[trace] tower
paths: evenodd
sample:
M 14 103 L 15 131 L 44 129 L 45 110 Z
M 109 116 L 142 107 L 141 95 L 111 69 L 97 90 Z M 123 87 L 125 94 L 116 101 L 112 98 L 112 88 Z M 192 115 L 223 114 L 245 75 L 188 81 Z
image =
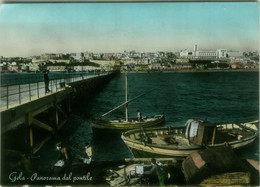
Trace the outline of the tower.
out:
M 194 47 L 194 52 L 196 53 L 198 49 L 197 44 L 195 44 Z
M 198 51 L 197 53 L 198 48 L 196 43 L 194 46 L 194 56 L 197 57 L 198 57 Z

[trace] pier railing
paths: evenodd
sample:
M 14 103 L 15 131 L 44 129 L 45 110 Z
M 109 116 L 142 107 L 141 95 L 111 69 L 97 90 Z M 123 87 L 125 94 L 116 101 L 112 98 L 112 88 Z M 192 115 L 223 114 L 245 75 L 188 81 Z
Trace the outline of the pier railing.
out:
M 30 80 L 25 80 L 21 81 L 17 80 L 17 83 L 9 84 L 1 84 L 1 111 L 26 103 L 52 93 L 65 89 L 66 84 L 86 79 L 97 76 L 99 76 L 100 75 L 96 75 L 82 74 L 83 75 L 78 75 L 71 77 L 62 78 L 50 79 L 49 84 L 49 86 L 50 92 L 46 93 L 45 90 L 45 84 L 43 80 L 34 81 Z M 18 83 L 20 82 L 27 82 L 25 83 Z

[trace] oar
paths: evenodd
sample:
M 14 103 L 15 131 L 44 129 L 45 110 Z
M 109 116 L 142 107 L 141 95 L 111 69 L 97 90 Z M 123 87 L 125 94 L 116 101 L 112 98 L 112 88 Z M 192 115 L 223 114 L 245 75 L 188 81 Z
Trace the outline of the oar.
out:
M 128 100 L 128 101 L 121 104 L 109 111 L 101 115 L 99 118 L 103 117 L 108 114 L 117 109 L 133 101 L 134 100 L 135 100 L 144 95 L 145 95 L 150 92 L 158 88 L 160 86 L 157 87 L 152 89 L 147 91 L 147 92 L 144 93 L 139 95 L 132 99 Z

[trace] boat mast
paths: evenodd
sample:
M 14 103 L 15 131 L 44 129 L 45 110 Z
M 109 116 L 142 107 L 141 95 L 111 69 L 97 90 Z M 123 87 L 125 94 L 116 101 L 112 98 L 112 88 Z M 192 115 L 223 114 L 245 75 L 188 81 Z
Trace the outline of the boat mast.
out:
M 121 104 L 112 109 L 105 113 L 100 116 L 100 118 L 105 116 L 110 113 L 119 108 L 126 105 L 127 104 L 141 97 L 142 96 L 143 96 L 149 93 L 158 88 L 158 87 L 151 89 L 146 92 L 139 95 L 129 100 L 128 101 Z
M 127 75 L 127 71 L 125 71 L 125 102 L 127 103 L 125 106 L 125 115 L 126 119 L 125 119 L 127 123 L 128 121 L 128 102 L 127 104 L 128 101 L 128 86 L 127 82 L 128 84 Z

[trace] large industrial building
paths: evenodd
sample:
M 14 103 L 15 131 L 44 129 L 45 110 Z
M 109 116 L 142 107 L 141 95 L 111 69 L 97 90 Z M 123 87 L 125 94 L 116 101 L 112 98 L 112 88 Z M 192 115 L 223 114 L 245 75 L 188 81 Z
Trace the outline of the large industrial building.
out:
M 218 49 L 215 51 L 202 51 L 198 50 L 198 46 L 196 45 L 194 45 L 194 50 L 191 52 L 186 49 L 181 51 L 180 53 L 180 57 L 187 58 L 216 58 L 218 59 L 232 57 L 242 57 L 243 55 L 243 53 L 238 51 L 229 51 L 226 49 Z

